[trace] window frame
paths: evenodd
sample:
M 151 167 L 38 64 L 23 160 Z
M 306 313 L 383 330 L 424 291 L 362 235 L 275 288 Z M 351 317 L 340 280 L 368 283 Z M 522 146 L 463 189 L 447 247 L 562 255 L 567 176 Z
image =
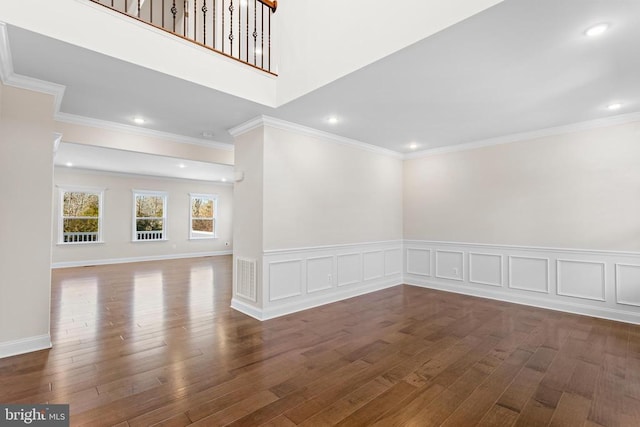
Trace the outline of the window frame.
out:
M 139 242 L 159 242 L 168 240 L 167 225 L 167 217 L 168 193 L 164 191 L 146 190 L 132 189 L 132 242 L 138 243 Z M 162 239 L 138 239 L 137 222 L 138 219 L 145 219 L 150 217 L 137 217 L 136 201 L 138 196 L 146 196 L 161 197 L 163 201 L 163 216 L 150 218 L 151 219 L 161 219 L 163 224 L 162 235 Z
M 104 243 L 103 237 L 104 199 L 105 188 L 96 187 L 74 186 L 63 186 L 58 186 L 58 207 L 57 211 L 58 227 L 57 245 L 77 245 L 100 244 Z M 82 193 L 98 195 L 98 233 L 97 240 L 93 241 L 64 242 L 64 220 L 67 218 L 64 214 L 64 197 L 65 193 Z M 95 218 L 93 217 L 76 217 L 77 219 L 90 218 Z
M 199 240 L 216 239 L 218 238 L 217 227 L 218 205 L 218 194 L 202 193 L 189 193 L 189 223 L 188 227 L 189 233 L 189 240 Z M 193 201 L 197 198 L 204 198 L 209 199 L 213 201 L 213 216 L 210 218 L 193 218 Z M 202 219 L 209 220 L 209 219 L 213 221 L 213 232 L 211 235 L 201 236 L 194 236 L 193 223 L 193 219 Z

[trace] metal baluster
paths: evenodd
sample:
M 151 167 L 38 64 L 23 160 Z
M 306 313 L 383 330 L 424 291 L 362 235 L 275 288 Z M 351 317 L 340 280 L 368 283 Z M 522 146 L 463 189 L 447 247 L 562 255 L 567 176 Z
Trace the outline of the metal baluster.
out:
M 154 24 L 153 23 L 153 0 L 150 0 L 150 23 Z
M 233 56 L 233 37 L 234 39 L 233 32 L 233 12 L 234 8 L 233 5 L 233 0 L 230 0 L 229 13 L 230 11 L 230 32 L 228 38 L 229 36 L 230 44 L 230 55 Z
M 194 8 L 193 13 L 193 37 L 194 41 L 197 41 L 197 0 L 193 0 L 193 4 Z
M 257 0 L 254 0 L 254 30 L 252 34 L 254 41 L 254 65 L 256 65 L 257 61 L 256 53 L 257 43 Z
M 238 39 L 239 37 L 238 44 L 238 59 L 241 59 L 241 49 L 242 45 L 241 40 L 242 33 L 241 26 L 241 18 L 242 12 L 241 14 L 242 9 L 241 5 L 241 1 L 239 1 L 238 10 L 237 17 L 238 15 Z
M 222 51 L 224 54 L 225 50 L 225 36 L 224 38 L 225 32 L 225 28 L 224 30 L 225 24 L 225 0 L 222 0 L 222 26 L 221 37 Z
M 213 18 L 213 30 L 212 37 L 213 35 L 212 44 L 213 42 L 212 46 L 215 50 L 216 46 L 216 0 L 213 0 L 213 14 L 212 12 Z
M 138 0 L 137 3 L 137 17 L 140 18 L 141 10 L 141 0 Z
M 268 16 L 268 65 L 268 69 L 270 72 L 271 68 L 271 11 L 270 9 Z
M 173 31 L 175 34 L 176 30 L 176 17 L 177 13 L 176 2 L 177 1 L 173 0 L 173 3 L 171 9 L 170 9 L 173 16 Z
M 206 44 L 206 12 L 207 14 L 206 0 L 203 0 L 203 5 L 201 11 L 202 9 L 203 15 L 203 44 L 207 45 Z
M 162 21 L 161 19 L 162 24 L 162 28 L 165 28 L 165 0 L 162 0 L 162 5 L 161 9 L 162 13 L 161 12 L 162 17 Z
M 261 28 L 261 68 L 264 68 L 264 8 L 265 8 L 264 4 L 262 4 L 261 9 L 261 19 L 262 23 Z
M 249 7 L 248 0 L 247 0 L 246 7 L 246 19 L 245 23 L 246 31 L 246 62 L 249 62 L 249 11 Z
M 186 37 L 187 35 L 187 29 L 188 9 L 188 0 L 184 0 L 183 3 L 183 36 Z

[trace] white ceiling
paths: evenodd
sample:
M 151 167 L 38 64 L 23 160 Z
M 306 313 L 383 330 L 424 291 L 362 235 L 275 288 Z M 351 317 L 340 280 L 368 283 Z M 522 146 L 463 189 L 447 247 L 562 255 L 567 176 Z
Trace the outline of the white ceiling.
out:
M 54 164 L 59 167 L 79 168 L 93 170 L 162 177 L 168 177 L 185 179 L 232 183 L 234 178 L 234 170 L 233 166 L 196 161 L 106 148 L 81 144 L 68 143 L 62 142 L 56 152 L 54 159 Z
M 62 112 L 128 124 L 135 115 L 143 115 L 147 120 L 145 127 L 191 137 L 201 137 L 202 132 L 213 132 L 216 141 L 231 142 L 227 129 L 262 114 L 304 125 L 400 152 L 409 152 L 409 142 L 416 142 L 419 149 L 442 147 L 640 111 L 640 0 L 506 0 L 498 5 L 276 109 L 270 108 L 13 27 L 8 28 L 15 73 L 61 84 L 67 87 L 61 108 Z M 583 35 L 586 28 L 598 22 L 608 22 L 612 28 L 601 37 L 594 40 Z M 623 103 L 621 110 L 612 113 L 605 107 L 612 102 Z M 340 116 L 339 124 L 330 125 L 325 120 L 331 113 Z

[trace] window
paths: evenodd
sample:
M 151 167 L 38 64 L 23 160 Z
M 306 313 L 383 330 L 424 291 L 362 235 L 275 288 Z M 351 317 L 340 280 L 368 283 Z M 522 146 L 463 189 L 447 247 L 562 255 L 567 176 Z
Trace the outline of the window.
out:
M 166 240 L 166 208 L 167 198 L 166 193 L 162 192 L 148 191 L 140 191 L 134 190 L 134 206 L 133 241 L 151 241 Z
M 60 188 L 60 212 L 58 228 L 58 243 L 63 244 L 90 243 L 95 243 L 102 242 L 102 211 L 103 189 L 71 188 Z
M 190 211 L 190 239 L 199 239 L 216 238 L 217 196 L 208 194 L 191 194 L 190 201 L 191 208 Z

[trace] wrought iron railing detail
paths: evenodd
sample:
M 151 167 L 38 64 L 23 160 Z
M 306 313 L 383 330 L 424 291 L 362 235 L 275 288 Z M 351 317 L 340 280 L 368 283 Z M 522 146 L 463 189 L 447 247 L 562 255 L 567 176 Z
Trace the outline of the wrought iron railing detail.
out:
M 275 75 L 272 65 L 272 21 L 271 16 L 277 8 L 277 1 L 261 0 L 89 0 L 91 1 L 174 34 L 182 38 Z

